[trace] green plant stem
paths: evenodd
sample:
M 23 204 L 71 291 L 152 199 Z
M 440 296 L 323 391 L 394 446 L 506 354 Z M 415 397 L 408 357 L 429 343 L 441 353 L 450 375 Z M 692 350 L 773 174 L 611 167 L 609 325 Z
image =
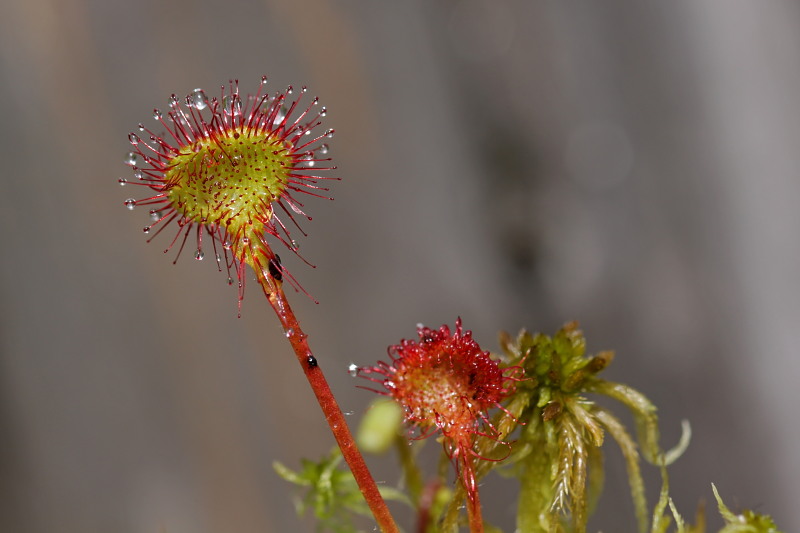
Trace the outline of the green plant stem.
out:
M 307 335 L 303 332 L 295 315 L 289 304 L 280 282 L 275 281 L 271 276 L 258 275 L 258 280 L 277 316 L 324 414 L 336 441 L 378 525 L 383 533 L 399 533 L 398 528 L 376 485 L 354 440 L 345 419 L 317 361 L 310 350 L 307 340 Z
M 421 505 L 420 501 L 424 490 L 424 485 L 422 473 L 416 461 L 407 437 L 400 434 L 397 434 L 394 440 L 395 447 L 403 470 L 405 483 L 412 501 L 419 508 Z

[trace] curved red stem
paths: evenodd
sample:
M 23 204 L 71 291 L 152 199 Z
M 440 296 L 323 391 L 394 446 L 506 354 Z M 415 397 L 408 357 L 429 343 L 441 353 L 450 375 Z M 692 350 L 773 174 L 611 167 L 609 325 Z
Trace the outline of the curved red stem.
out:
M 304 334 L 294 313 L 290 306 L 280 283 L 273 278 L 257 271 L 258 280 L 278 318 L 323 412 L 345 460 L 349 466 L 362 493 L 373 514 L 376 521 L 383 533 L 400 533 L 379 491 L 353 438 L 343 414 L 325 378 L 321 368 L 309 347 L 306 334 Z

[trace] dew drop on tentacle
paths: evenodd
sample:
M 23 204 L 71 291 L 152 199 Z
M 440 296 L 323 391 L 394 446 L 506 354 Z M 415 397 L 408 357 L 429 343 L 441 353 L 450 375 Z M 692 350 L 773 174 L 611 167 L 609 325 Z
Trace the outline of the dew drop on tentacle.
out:
M 131 166 L 135 166 L 139 163 L 139 159 L 140 159 L 138 154 L 134 152 L 128 152 L 125 157 L 124 162 L 124 164 Z
M 158 109 L 157 108 L 153 110 L 153 116 L 155 120 L 161 120 L 163 116 L 162 112 Z
M 135 146 L 140 142 L 140 138 L 136 134 L 132 133 L 130 133 L 128 137 L 131 144 Z
M 358 377 L 358 376 L 360 372 L 360 367 L 354 363 L 351 363 L 348 367 L 348 372 L 351 377 Z
M 312 368 L 316 368 L 318 366 L 318 362 L 314 356 L 309 354 L 306 359 L 307 364 L 310 369 Z
M 327 154 L 329 151 L 329 146 L 330 145 L 322 143 L 318 148 L 319 153 L 323 155 Z
M 204 91 L 200 88 L 196 88 L 191 93 L 188 98 L 189 105 L 199 110 L 205 109 L 208 105 L 208 99 Z
M 204 251 L 203 253 L 202 249 L 198 249 L 195 251 L 194 258 L 197 260 L 203 260 L 205 256 Z
M 292 202 L 286 202 L 294 212 L 301 215 L 305 215 L 305 214 L 301 209 L 301 208 L 296 205 Z
M 148 234 L 151 230 L 151 226 L 147 226 L 143 228 L 143 233 Z
M 118 181 L 119 185 L 121 186 L 125 186 L 127 183 L 127 179 L 123 178 L 119 178 Z
M 228 115 L 237 116 L 241 114 L 242 106 L 241 100 L 236 93 L 232 95 L 227 95 L 223 97 L 222 105 L 224 113 Z
M 285 106 L 281 106 L 278 111 L 273 121 L 273 126 L 278 126 L 283 122 L 286 117 L 288 110 Z
M 136 200 L 132 198 L 130 198 L 125 200 L 124 205 L 128 208 L 126 209 L 132 210 L 134 209 L 136 204 Z

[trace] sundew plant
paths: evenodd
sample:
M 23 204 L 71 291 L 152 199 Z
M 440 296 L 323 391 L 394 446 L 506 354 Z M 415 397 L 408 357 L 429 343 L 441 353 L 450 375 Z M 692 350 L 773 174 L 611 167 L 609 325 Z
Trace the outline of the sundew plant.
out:
M 153 110 L 154 126 L 141 125 L 128 136 L 131 148 L 124 161 L 132 170 L 118 184 L 138 191 L 122 203 L 131 211 L 147 211 L 144 231 L 149 242 L 158 238 L 175 263 L 182 254 L 199 261 L 212 260 L 237 288 L 239 316 L 247 277 L 252 273 L 276 315 L 295 356 L 323 412 L 338 447 L 318 461 L 305 460 L 298 470 L 275 461 L 275 468 L 284 479 L 298 487 L 297 511 L 315 515 L 319 531 L 356 532 L 366 515 L 382 533 L 401 532 L 396 519 L 417 533 L 491 532 L 500 530 L 485 521 L 480 495 L 481 480 L 500 473 L 517 496 L 516 532 L 525 533 L 586 533 L 591 512 L 602 503 L 604 442 L 610 437 L 623 450 L 638 533 L 705 533 L 705 516 L 699 511 L 693 525 L 687 523 L 669 497 L 667 468 L 689 445 L 689 425 L 685 422 L 682 440 L 670 449 L 661 448 L 656 407 L 635 388 L 600 377 L 615 355 L 609 351 L 587 354 L 586 341 L 576 322 L 568 324 L 551 335 L 522 331 L 515 335 L 500 333 L 500 352 L 484 350 L 454 311 L 455 323 L 434 327 L 418 326 L 414 335 L 389 346 L 388 357 L 351 365 L 347 371 L 361 378 L 359 387 L 377 393 L 354 438 L 283 289 L 284 282 L 303 293 L 302 285 L 282 264 L 278 251 L 299 254 L 297 239 L 309 219 L 307 200 L 331 200 L 330 185 L 340 179 L 327 142 L 335 132 L 325 124 L 327 109 L 303 87 L 271 92 L 265 76 L 252 94 L 242 96 L 237 80 L 223 85 L 216 94 L 196 88 L 183 98 L 171 95 L 168 110 Z M 778 533 L 778 528 L 768 516 L 750 511 L 731 512 L 713 486 L 718 509 L 725 523 L 720 533 Z M 362 452 L 385 455 L 393 449 L 400 466 L 396 486 L 377 485 L 363 459 Z M 648 464 L 662 475 L 662 488 L 651 508 L 640 472 Z M 614 413 L 592 400 L 600 395 L 619 403 L 631 412 L 635 427 L 627 428 Z M 442 455 L 437 467 L 428 472 L 419 459 L 422 446 L 434 439 Z M 385 501 L 396 501 L 391 512 Z

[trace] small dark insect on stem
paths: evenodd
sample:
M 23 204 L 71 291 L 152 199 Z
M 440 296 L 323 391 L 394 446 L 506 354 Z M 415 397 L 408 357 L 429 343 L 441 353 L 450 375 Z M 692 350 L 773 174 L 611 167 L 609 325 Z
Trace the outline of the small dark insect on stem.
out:
M 278 281 L 282 281 L 282 269 L 280 257 L 278 254 L 274 254 L 274 258 L 270 259 L 268 265 L 269 273 L 274 279 Z

